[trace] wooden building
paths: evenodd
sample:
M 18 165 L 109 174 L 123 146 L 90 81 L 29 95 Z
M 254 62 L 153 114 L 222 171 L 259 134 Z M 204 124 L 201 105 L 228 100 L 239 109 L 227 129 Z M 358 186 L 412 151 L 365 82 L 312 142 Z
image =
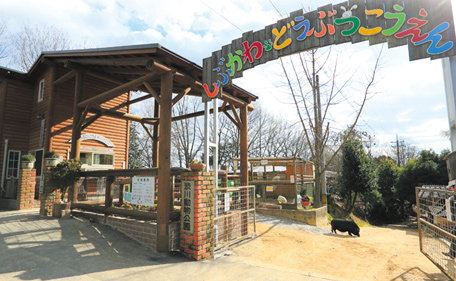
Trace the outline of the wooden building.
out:
M 41 55 L 27 74 L 0 67 L 0 168 L 2 172 L 0 197 L 14 197 L 14 183 L 17 179 L 21 154 L 33 153 L 38 160 L 36 166 L 39 178 L 42 167 L 42 157 L 45 152 L 55 150 L 62 156 L 63 160 L 71 158 L 80 158 L 84 163 L 83 168 L 90 170 L 97 169 L 120 169 L 128 167 L 129 121 L 139 122 L 153 140 L 154 167 L 158 167 L 159 198 L 166 198 L 169 192 L 171 135 L 171 121 L 204 116 L 204 111 L 196 112 L 182 116 L 171 116 L 171 107 L 186 95 L 201 97 L 203 89 L 202 84 L 202 68 L 158 44 L 149 44 L 108 48 L 47 52 Z M 219 112 L 224 113 L 240 129 L 241 139 L 241 183 L 247 185 L 247 134 L 248 130 L 247 115 L 254 108 L 251 104 L 257 97 L 234 85 L 223 88 Z M 152 98 L 155 102 L 155 117 L 147 118 L 131 114 L 130 105 Z M 169 204 L 160 204 L 158 210 L 158 223 L 164 225 L 168 220 Z M 131 99 L 131 91 L 143 91 L 146 95 L 136 99 Z M 74 190 L 69 195 L 70 199 L 76 200 Z M 166 227 L 161 227 L 159 237 L 165 233 Z M 154 125 L 152 132 L 147 129 L 146 124 Z

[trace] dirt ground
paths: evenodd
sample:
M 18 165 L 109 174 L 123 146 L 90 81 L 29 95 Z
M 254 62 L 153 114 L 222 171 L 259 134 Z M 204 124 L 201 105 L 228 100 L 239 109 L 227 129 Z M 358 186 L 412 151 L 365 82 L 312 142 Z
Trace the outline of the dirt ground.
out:
M 381 227 L 368 226 L 362 227 L 360 233 L 361 237 L 351 237 L 347 233 L 331 234 L 329 225 L 324 228 L 303 227 L 298 223 L 285 222 L 281 218 L 279 223 L 257 223 L 257 237 L 232 248 L 232 255 L 241 260 L 264 263 L 306 272 L 310 272 L 354 280 L 449 280 L 444 274 L 419 251 L 419 239 L 416 223 L 411 223 Z

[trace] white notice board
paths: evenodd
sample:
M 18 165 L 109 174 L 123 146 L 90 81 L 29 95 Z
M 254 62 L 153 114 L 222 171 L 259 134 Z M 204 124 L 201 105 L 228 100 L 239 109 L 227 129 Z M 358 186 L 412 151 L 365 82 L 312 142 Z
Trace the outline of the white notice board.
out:
M 132 184 L 131 203 L 137 205 L 144 205 L 153 207 L 154 205 L 155 180 L 155 177 L 132 177 Z

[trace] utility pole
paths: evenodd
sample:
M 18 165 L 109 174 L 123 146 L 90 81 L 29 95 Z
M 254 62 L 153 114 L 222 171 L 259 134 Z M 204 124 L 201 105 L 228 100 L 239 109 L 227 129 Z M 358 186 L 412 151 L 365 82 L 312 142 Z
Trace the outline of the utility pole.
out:
M 397 166 L 399 167 L 401 166 L 400 151 L 400 144 L 399 144 L 400 142 L 402 146 L 404 142 L 405 141 L 399 141 L 398 136 L 396 133 L 396 142 L 392 142 L 390 143 L 395 143 L 396 147 L 397 155 Z

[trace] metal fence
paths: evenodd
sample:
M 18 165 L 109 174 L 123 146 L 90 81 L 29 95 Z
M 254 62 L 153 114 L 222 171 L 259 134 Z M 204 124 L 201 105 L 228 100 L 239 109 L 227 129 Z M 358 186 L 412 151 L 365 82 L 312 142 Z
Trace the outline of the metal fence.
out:
M 245 186 L 243 187 L 219 188 L 215 189 L 215 219 L 214 223 L 215 231 L 215 250 L 228 246 L 250 237 L 256 233 L 256 224 L 255 201 L 254 186 Z
M 428 258 L 449 277 L 454 280 L 456 279 L 456 264 L 455 260 L 456 254 L 456 212 L 455 208 L 456 200 L 456 192 L 450 191 L 444 186 L 424 186 L 416 188 L 416 196 L 417 206 L 416 211 L 418 215 L 418 223 L 420 246 L 420 251 Z

